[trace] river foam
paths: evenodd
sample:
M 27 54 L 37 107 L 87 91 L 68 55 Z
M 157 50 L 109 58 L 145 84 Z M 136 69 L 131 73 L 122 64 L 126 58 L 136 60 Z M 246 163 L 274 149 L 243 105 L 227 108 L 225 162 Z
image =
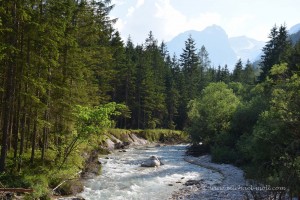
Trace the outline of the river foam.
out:
M 102 175 L 96 177 L 85 181 L 85 190 L 79 195 L 88 200 L 119 200 L 158 200 L 169 199 L 172 193 L 180 189 L 187 180 L 214 180 L 214 182 L 221 182 L 222 176 L 208 169 L 193 165 L 184 161 L 184 156 L 186 149 L 186 145 L 177 145 L 175 146 L 149 147 L 133 148 L 127 150 L 127 152 L 116 152 L 108 156 L 108 159 L 102 158 L 99 159 L 102 164 Z M 141 163 L 153 155 L 154 155 L 162 159 L 165 165 L 154 168 L 146 168 L 140 167 Z

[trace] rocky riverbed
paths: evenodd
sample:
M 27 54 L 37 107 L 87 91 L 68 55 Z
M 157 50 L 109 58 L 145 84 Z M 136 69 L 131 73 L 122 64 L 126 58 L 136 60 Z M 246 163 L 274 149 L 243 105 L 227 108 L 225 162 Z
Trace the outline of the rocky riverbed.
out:
M 190 181 L 190 184 L 186 184 L 180 189 L 172 194 L 172 197 L 169 199 L 175 200 L 181 199 L 196 200 L 202 199 L 205 200 L 257 200 L 255 199 L 264 200 L 297 200 L 296 196 L 293 198 L 289 197 L 288 192 L 285 187 L 272 187 L 268 185 L 264 185 L 252 180 L 248 180 L 244 178 L 244 172 L 240 169 L 232 165 L 228 164 L 222 164 L 212 163 L 210 154 L 198 157 L 186 156 L 185 155 L 184 160 L 189 163 L 196 165 L 203 168 L 210 169 L 214 173 L 219 174 L 222 178 L 218 180 L 215 180 L 209 183 L 204 179 Z
M 142 200 L 146 199 L 153 200 L 175 200 L 182 199 L 197 200 L 201 199 L 208 200 L 226 200 L 275 199 L 272 192 L 265 190 L 260 191 L 252 190 L 248 186 L 257 187 L 245 180 L 243 171 L 233 165 L 212 163 L 209 154 L 199 157 L 185 156 L 186 145 L 162 146 L 151 146 L 132 147 L 123 151 L 116 151 L 108 156 L 98 159 L 102 164 L 102 175 L 87 179 L 84 183 L 85 187 L 83 192 L 77 195 L 87 200 L 96 200 L 100 199 L 109 200 L 122 199 Z M 142 168 L 141 164 L 154 155 L 164 160 L 164 165 L 151 168 Z
M 202 199 L 211 200 L 222 199 L 235 200 L 245 199 L 245 191 L 241 190 L 248 184 L 244 178 L 244 175 L 242 170 L 238 168 L 231 165 L 225 164 L 220 164 L 212 163 L 210 155 L 206 155 L 199 157 L 185 156 L 184 159 L 186 162 L 202 167 L 206 168 L 210 170 L 215 173 L 218 173 L 222 178 L 218 180 L 215 180 L 209 183 L 202 179 L 198 180 L 194 180 L 191 184 L 185 184 L 180 190 L 175 192 L 170 199 L 186 199 L 195 200 Z

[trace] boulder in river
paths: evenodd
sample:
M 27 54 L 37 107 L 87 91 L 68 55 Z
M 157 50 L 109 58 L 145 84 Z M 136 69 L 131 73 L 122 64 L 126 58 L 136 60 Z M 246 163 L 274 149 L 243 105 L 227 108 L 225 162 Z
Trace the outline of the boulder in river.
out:
M 141 165 L 143 167 L 156 167 L 161 165 L 161 163 L 159 159 L 155 156 L 151 156 L 148 160 L 144 161 Z

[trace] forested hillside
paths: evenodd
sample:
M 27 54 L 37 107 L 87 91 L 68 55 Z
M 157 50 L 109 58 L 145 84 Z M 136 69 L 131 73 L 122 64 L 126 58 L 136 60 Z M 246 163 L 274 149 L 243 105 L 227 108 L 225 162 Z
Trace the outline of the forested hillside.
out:
M 198 97 L 188 103 L 188 115 L 190 124 L 187 128 L 195 143 L 201 142 L 200 149 L 201 153 L 211 153 L 213 161 L 223 163 L 233 163 L 241 167 L 245 170 L 247 178 L 256 180 L 260 183 L 276 187 L 282 186 L 286 187 L 290 196 L 298 196 L 300 189 L 300 136 L 299 132 L 300 128 L 299 116 L 300 106 L 300 79 L 299 75 L 300 57 L 299 51 L 300 45 L 299 41 L 294 45 L 290 42 L 285 25 L 278 27 L 274 26 L 271 30 L 267 44 L 263 49 L 263 53 L 260 65 L 261 69 L 259 75 L 257 74 L 253 77 L 243 74 L 242 72 L 254 70 L 248 67 L 243 68 L 239 61 L 236 65 L 235 71 L 233 71 L 231 82 L 227 83 L 221 82 L 209 84 L 201 93 Z M 284 199 L 284 191 L 273 192 L 274 195 L 280 195 L 275 198 Z M 255 82 L 251 82 L 254 78 Z
M 300 42 L 293 46 L 288 40 L 287 32 L 285 26 L 275 27 L 271 30 L 270 39 L 263 51 L 261 70 L 253 68 L 251 62 L 243 63 L 238 59 L 234 71 L 230 72 L 226 66 L 211 66 L 208 53 L 203 45 L 201 49 L 196 49 L 194 40 L 191 36 L 186 39 L 185 46 L 180 57 L 169 55 L 167 46 L 162 42 L 158 42 L 151 31 L 143 44 L 134 45 L 129 36 L 128 41 L 122 41 L 119 32 L 113 28 L 116 19 L 109 19 L 109 12 L 113 9 L 110 0 L 94 1 L 55 0 L 41 1 L 26 0 L 25 1 L 0 1 L 0 102 L 1 148 L 0 171 L 2 180 L 8 180 L 7 177 L 23 177 L 28 171 L 28 167 L 47 166 L 58 171 L 72 165 L 82 167 L 77 160 L 68 159 L 72 152 L 80 150 L 78 145 L 95 139 L 101 142 L 103 138 L 102 129 L 110 127 L 130 129 L 150 129 L 161 128 L 187 130 L 195 143 L 202 142 L 208 146 L 217 161 L 237 162 L 252 169 L 257 169 L 257 177 L 268 182 L 288 186 L 292 192 L 299 192 L 300 168 L 299 153 L 300 149 L 299 122 L 299 86 Z M 28 187 L 32 184 L 41 184 L 30 179 L 16 186 Z M 45 168 L 37 168 L 41 174 Z

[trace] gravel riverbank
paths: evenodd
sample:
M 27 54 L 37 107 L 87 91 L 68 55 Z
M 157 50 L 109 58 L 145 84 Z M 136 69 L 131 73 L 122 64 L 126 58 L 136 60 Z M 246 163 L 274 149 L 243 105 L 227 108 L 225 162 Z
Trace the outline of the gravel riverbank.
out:
M 214 178 L 206 180 L 207 179 L 197 180 L 192 180 L 192 184 L 187 183 L 183 185 L 181 189 L 173 194 L 170 200 L 176 200 L 180 199 L 191 200 L 251 200 L 257 199 L 268 200 L 297 200 L 297 197 L 290 198 L 285 187 L 272 187 L 268 185 L 260 184 L 253 182 L 253 184 L 244 178 L 244 172 L 240 169 L 232 165 L 228 164 L 222 164 L 212 163 L 210 154 L 198 157 L 187 156 L 183 157 L 186 162 L 206 168 L 211 170 L 213 175 L 215 172 Z M 216 176 L 217 173 L 219 176 Z M 219 178 L 215 178 L 216 177 L 221 177 Z
M 210 155 L 207 155 L 199 157 L 186 156 L 184 161 L 212 170 L 214 173 L 218 173 L 220 178 L 207 182 L 207 180 L 193 180 L 195 184 L 185 184 L 180 190 L 173 194 L 173 196 L 169 199 L 182 199 L 197 200 L 195 199 L 215 200 L 219 199 L 226 200 L 238 200 L 245 199 L 245 191 L 239 188 L 246 186 L 246 181 L 244 178 L 242 170 L 232 165 L 226 164 L 220 164 L 212 163 Z

